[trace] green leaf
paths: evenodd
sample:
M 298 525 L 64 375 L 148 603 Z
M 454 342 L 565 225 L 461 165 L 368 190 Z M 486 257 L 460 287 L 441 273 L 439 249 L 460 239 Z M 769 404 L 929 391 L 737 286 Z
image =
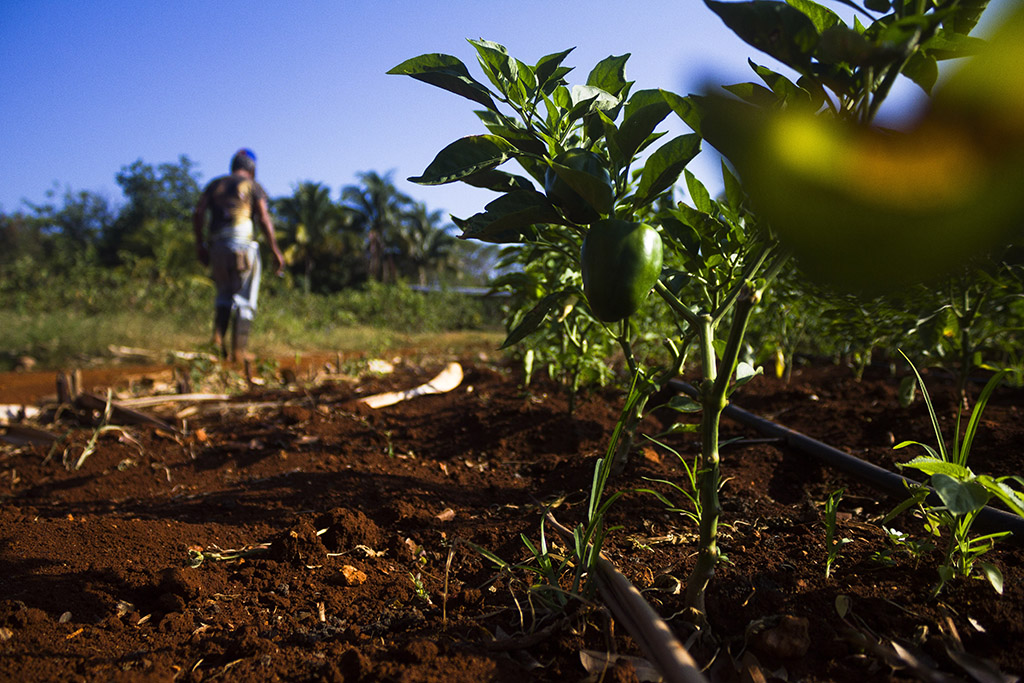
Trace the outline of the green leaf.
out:
M 843 23 L 841 17 L 830 9 L 810 0 L 785 0 L 788 4 L 798 9 L 809 18 L 810 18 L 818 32 L 822 32 L 829 28 Z
M 630 56 L 628 53 L 621 56 L 609 56 L 597 64 L 590 73 L 586 85 L 597 87 L 615 96 L 623 96 L 632 83 L 625 80 L 625 64 Z
M 751 67 L 771 89 L 778 99 L 790 105 L 796 104 L 803 105 L 811 104 L 811 95 L 807 91 L 800 87 L 784 76 L 766 67 L 759 65 L 748 59 L 748 63 Z
M 977 24 L 983 12 L 989 4 L 989 0 L 967 0 L 958 4 L 960 5 L 953 10 L 952 21 L 947 22 L 952 28 L 956 32 L 963 35 L 969 34 Z
M 515 148 L 503 138 L 493 135 L 476 135 L 462 138 L 445 147 L 434 159 L 421 176 L 408 178 L 412 182 L 425 185 L 439 185 L 461 180 L 478 172 L 493 168 L 503 163 L 513 156 Z
M 980 38 L 955 32 L 947 28 L 940 28 L 933 36 L 922 45 L 921 49 L 938 60 L 944 60 L 972 56 L 982 51 L 985 47 L 986 41 Z
M 536 131 L 529 131 L 497 113 L 487 110 L 477 110 L 475 113 L 491 134 L 501 137 L 514 146 L 521 153 L 542 156 L 547 152 L 547 146 L 537 136 Z
M 902 74 L 909 78 L 927 94 L 931 94 L 933 88 L 937 81 L 939 74 L 938 64 L 936 58 L 928 54 L 918 51 L 912 56 L 903 69 Z
M 612 167 L 623 166 L 626 162 L 622 149 L 619 144 L 619 140 L 618 135 L 619 131 L 614 121 L 607 116 L 604 112 L 597 112 L 598 118 L 603 128 L 603 133 L 609 158 L 612 162 Z M 593 139 L 599 138 L 601 134 L 593 135 L 588 124 L 588 135 Z
M 518 190 L 504 194 L 486 205 L 485 210 L 464 221 L 453 216 L 452 221 L 463 230 L 462 239 L 475 239 L 491 243 L 511 243 L 521 241 L 524 235 L 533 233 L 533 225 L 558 222 L 562 219 L 544 195 L 534 190 Z
M 705 0 L 705 4 L 720 17 L 729 28 L 748 44 L 770 55 L 784 64 L 804 73 L 809 69 L 812 54 L 819 40 L 819 33 L 812 19 L 798 9 L 785 3 L 762 0 L 750 2 L 720 2 L 713 0 Z
M 930 495 L 930 491 L 927 487 L 921 486 L 912 489 L 910 497 L 903 501 L 898 505 L 883 518 L 882 523 L 887 524 L 905 511 L 922 503 Z
M 953 462 L 948 462 L 933 456 L 929 457 L 921 456 L 898 466 L 903 467 L 910 467 L 918 470 L 930 476 L 941 474 L 944 476 L 953 477 L 962 480 L 967 480 L 973 478 L 973 476 L 969 469 Z M 926 446 L 916 442 L 903 442 L 900 446 L 911 444 Z
M 729 205 L 738 211 L 745 201 L 745 194 L 739 180 L 727 165 L 723 157 L 721 163 L 723 180 L 726 199 Z
M 613 209 L 614 196 L 613 189 L 606 180 L 585 172 L 551 161 L 549 165 L 555 173 L 591 206 L 601 214 L 610 214 Z
M 733 390 L 747 383 L 755 377 L 762 374 L 764 368 L 759 365 L 756 369 L 750 364 L 746 362 L 739 362 L 735 372 L 735 377 Z
M 675 184 L 685 167 L 700 151 L 701 138 L 695 134 L 688 134 L 674 138 L 651 153 L 643 169 L 635 200 L 635 206 L 640 206 L 650 201 Z
M 471 175 L 462 179 L 466 184 L 476 187 L 502 193 L 511 192 L 515 190 L 535 190 L 534 184 L 527 178 L 495 169 L 488 169 Z
M 479 62 L 485 71 L 496 76 L 500 76 L 506 81 L 518 81 L 518 67 L 515 60 L 510 57 L 505 47 L 497 43 L 484 40 L 473 40 L 468 40 L 477 50 Z M 494 82 L 496 87 L 501 87 L 500 82 Z
M 665 216 L 660 218 L 661 227 L 666 236 L 680 247 L 683 252 L 693 257 L 698 257 L 701 244 L 700 236 L 694 227 L 671 216 Z
M 991 563 L 978 560 L 977 565 L 981 570 L 985 577 L 996 592 L 1002 596 L 1004 587 L 1004 581 L 1002 573 L 997 566 Z
M 485 212 L 481 212 L 473 215 L 467 219 L 451 216 L 452 222 L 464 232 L 458 236 L 462 239 L 473 239 L 492 244 L 512 244 L 522 242 L 526 233 L 522 226 L 509 225 L 508 222 L 500 222 L 496 217 Z
M 990 496 L 986 488 L 975 481 L 961 481 L 941 473 L 937 473 L 931 476 L 931 484 L 950 513 L 960 516 L 975 512 L 983 508 L 988 501 Z
M 759 107 L 768 108 L 775 106 L 779 99 L 779 97 L 769 89 L 759 84 L 755 83 L 746 82 L 742 83 L 721 86 L 723 89 L 735 95 L 744 101 Z
M 389 75 L 406 75 L 421 81 L 441 88 L 474 101 L 492 110 L 496 110 L 490 91 L 472 77 L 463 62 L 454 56 L 438 53 L 432 53 L 409 59 L 388 71 Z
M 490 281 L 489 286 L 492 291 L 500 291 L 507 288 L 519 292 L 524 292 L 535 287 L 536 283 L 536 279 L 521 271 L 507 273 Z
M 700 430 L 700 424 L 682 423 L 673 423 L 666 431 L 661 434 L 666 435 L 672 435 L 696 433 Z
M 811 100 L 811 106 L 816 110 L 821 109 L 825 104 L 827 96 L 823 83 L 821 83 L 814 77 L 801 76 L 797 82 L 798 86 L 808 93 Z
M 504 349 L 514 345 L 538 329 L 550 311 L 560 307 L 562 302 L 570 295 L 570 290 L 560 290 L 547 295 L 531 309 L 510 333 L 500 348 Z
M 703 406 L 691 397 L 683 395 L 675 395 L 669 400 L 668 407 L 679 412 L 686 413 L 696 413 L 703 411 Z
M 900 405 L 905 408 L 910 406 L 914 400 L 916 392 L 916 381 L 914 377 L 908 375 L 901 380 L 898 391 L 898 397 Z
M 709 192 L 703 184 L 687 169 L 684 173 L 686 183 L 690 197 L 693 202 L 694 207 L 703 213 L 710 214 L 715 213 L 714 206 Z
M 571 90 L 571 108 L 567 115 L 570 120 L 575 120 L 583 117 L 593 112 L 600 111 L 610 112 L 621 104 L 621 100 L 599 87 L 587 85 L 574 85 Z
M 564 77 L 573 69 L 560 66 L 564 60 L 575 48 L 570 48 L 561 52 L 551 54 L 541 58 L 533 69 L 535 73 L 539 86 L 544 92 L 549 93 L 564 80 Z
M 915 366 L 906 355 L 900 349 L 900 354 L 906 359 L 918 381 L 929 415 L 933 428 L 936 437 L 939 454 L 942 460 L 949 460 L 941 432 L 941 428 L 928 391 L 923 379 Z
M 994 479 L 986 475 L 979 475 L 976 481 L 983 486 L 993 495 L 1005 505 L 1011 511 L 1019 516 L 1024 517 L 1024 496 L 1019 492 L 1008 485 L 1003 478 L 999 479 Z
M 624 160 L 630 161 L 659 124 L 672 110 L 661 91 L 657 90 L 643 90 L 634 94 L 626 104 L 623 121 L 615 137 L 615 141 Z
M 1005 370 L 992 376 L 987 382 L 974 406 L 970 419 L 964 434 L 964 437 L 960 451 L 957 455 L 960 463 L 965 465 L 970 452 L 974 437 L 978 428 L 983 411 L 996 387 L 1001 383 L 1006 374 Z
M 692 96 L 688 97 L 684 97 L 666 90 L 661 90 L 662 95 L 671 108 L 674 113 L 695 132 L 700 134 L 701 130 L 701 120 L 700 111 L 698 107 L 697 100 Z
M 470 40 L 469 42 L 476 48 L 480 64 L 494 86 L 512 102 L 519 105 L 524 104 L 536 90 L 537 80 L 533 69 L 509 55 L 505 47 L 497 43 L 483 40 Z

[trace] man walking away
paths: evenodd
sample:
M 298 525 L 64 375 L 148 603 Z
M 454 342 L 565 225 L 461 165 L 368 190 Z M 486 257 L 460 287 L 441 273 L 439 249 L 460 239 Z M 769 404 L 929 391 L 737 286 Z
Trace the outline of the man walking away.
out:
M 258 244 L 255 240 L 255 223 L 259 223 L 274 257 L 277 275 L 283 273 L 284 259 L 277 243 L 266 192 L 255 180 L 256 168 L 254 152 L 244 148 L 237 151 L 231 160 L 230 174 L 213 179 L 205 188 L 195 208 L 193 222 L 198 260 L 210 268 L 216 291 L 213 341 L 223 356 L 233 361 L 247 360 L 246 350 L 253 317 L 256 311 L 261 270 Z M 226 340 L 229 326 L 233 327 L 230 353 Z M 208 233 L 204 234 L 209 213 Z

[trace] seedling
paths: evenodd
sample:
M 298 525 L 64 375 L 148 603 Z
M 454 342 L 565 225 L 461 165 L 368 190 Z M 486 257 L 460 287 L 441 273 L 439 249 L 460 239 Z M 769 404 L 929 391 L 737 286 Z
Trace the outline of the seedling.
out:
M 409 576 L 414 586 L 415 591 L 418 598 L 427 604 L 433 605 L 429 594 L 423 582 L 420 574 L 412 574 L 410 571 Z
M 938 568 L 939 580 L 933 592 L 937 595 L 947 582 L 957 577 L 966 578 L 979 571 L 998 593 L 1002 593 L 1003 581 L 1002 573 L 996 565 L 978 559 L 992 548 L 997 540 L 1009 535 L 1009 531 L 972 536 L 971 529 L 978 515 L 992 497 L 998 498 L 1012 512 L 1024 517 L 1024 494 L 1013 488 L 1010 483 L 1024 484 L 1024 478 L 1017 476 L 994 477 L 987 475 L 975 475 L 966 464 L 983 411 L 995 389 L 1003 379 L 1005 373 L 997 373 L 987 382 L 974 407 L 961 441 L 959 411 L 950 450 L 946 446 L 938 419 L 923 379 L 914 365 L 910 363 L 929 413 L 936 440 L 936 448 L 917 441 L 904 441 L 893 447 L 899 449 L 913 445 L 923 448 L 928 453 L 898 466 L 916 469 L 928 475 L 930 487 L 923 485 L 912 486 L 911 495 L 883 519 L 883 525 L 909 508 L 916 508 L 923 517 L 926 529 L 938 539 L 945 533 L 948 538 L 942 562 Z M 930 502 L 933 488 L 941 504 Z
M 695 524 L 699 526 L 702 514 L 701 502 L 698 493 L 698 484 L 699 474 L 696 461 L 691 464 L 686 461 L 680 453 L 668 446 L 650 437 L 646 437 L 651 441 L 676 456 L 685 474 L 685 486 L 673 481 L 661 479 L 647 479 L 650 481 L 667 485 L 677 492 L 689 503 L 689 507 L 683 507 L 668 498 L 664 494 L 652 489 L 640 489 L 641 492 L 650 493 L 663 503 L 669 512 L 678 513 Z
M 826 553 L 825 578 L 830 578 L 832 567 L 839 557 L 841 548 L 848 543 L 852 542 L 852 538 L 836 538 L 837 522 L 837 512 L 838 504 L 845 490 L 839 489 L 830 495 L 824 506 L 825 514 L 826 540 L 825 539 Z
M 894 564 L 891 554 L 893 550 L 910 555 L 914 562 L 914 568 L 917 569 L 923 557 L 935 550 L 936 546 L 928 540 L 922 541 L 916 539 L 906 532 L 892 528 L 883 527 L 891 548 L 877 552 L 873 555 L 873 559 L 883 564 L 890 565 Z

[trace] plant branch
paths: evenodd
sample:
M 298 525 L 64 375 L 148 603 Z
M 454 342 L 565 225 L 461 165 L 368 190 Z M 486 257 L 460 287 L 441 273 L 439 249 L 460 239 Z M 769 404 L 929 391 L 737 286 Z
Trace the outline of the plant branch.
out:
M 660 279 L 655 284 L 655 290 L 669 305 L 679 316 L 686 320 L 688 324 L 695 328 L 699 328 L 702 323 L 701 318 L 682 303 L 668 288 Z

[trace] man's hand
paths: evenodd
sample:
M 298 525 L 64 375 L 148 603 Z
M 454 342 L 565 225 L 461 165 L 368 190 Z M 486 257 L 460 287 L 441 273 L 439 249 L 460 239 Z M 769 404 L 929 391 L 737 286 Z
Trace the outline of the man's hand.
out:
M 276 275 L 281 277 L 284 273 L 285 267 L 285 263 L 283 255 L 279 249 L 273 249 L 273 255 L 275 260 L 276 268 Z

